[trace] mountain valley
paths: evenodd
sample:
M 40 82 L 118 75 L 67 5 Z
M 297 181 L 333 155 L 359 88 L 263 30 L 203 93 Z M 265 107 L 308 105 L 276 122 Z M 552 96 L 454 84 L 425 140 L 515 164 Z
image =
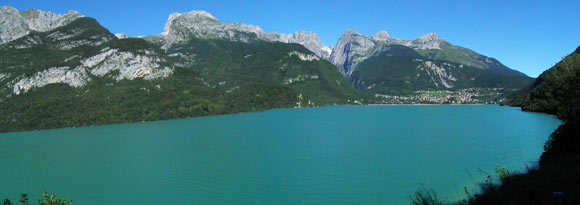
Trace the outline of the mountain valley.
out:
M 261 27 L 239 23 L 223 23 L 206 11 L 170 14 L 162 34 L 129 38 L 123 34 L 112 34 L 96 20 L 73 11 L 60 15 L 46 11 L 30 10 L 19 12 L 8 5 L 0 8 L 0 100 L 0 131 L 12 131 L 168 119 L 220 114 L 256 111 L 281 107 L 307 107 L 340 104 L 400 103 L 495 103 L 502 94 L 528 86 L 534 79 L 505 66 L 495 59 L 484 56 L 465 48 L 452 45 L 434 33 L 429 33 L 414 40 L 404 40 L 392 37 L 384 30 L 372 37 L 364 36 L 349 28 L 333 47 L 324 46 L 315 33 L 301 31 L 289 34 L 262 31 Z

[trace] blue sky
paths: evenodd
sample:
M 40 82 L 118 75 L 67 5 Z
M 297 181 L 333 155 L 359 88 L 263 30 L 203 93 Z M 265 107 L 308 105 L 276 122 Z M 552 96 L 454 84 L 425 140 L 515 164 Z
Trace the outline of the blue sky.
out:
M 124 32 L 131 36 L 159 34 L 162 30 L 168 15 L 173 12 L 184 12 L 194 10 L 206 10 L 223 22 L 240 22 L 259 26 L 266 31 L 289 33 L 301 30 L 316 32 L 325 45 L 333 45 L 347 28 L 351 28 L 362 34 L 372 35 L 381 30 L 386 30 L 391 36 L 404 39 L 414 39 L 428 32 L 435 32 L 449 42 L 497 59 L 509 67 L 535 77 L 553 65 L 580 45 L 580 1 L 516 1 L 474 0 L 424 1 L 318 1 L 314 0 L 264 1 L 251 1 L 229 0 L 222 1 L 122 0 L 79 1 L 75 0 L 32 0 L 28 1 L 16 0 L 0 0 L 2 5 L 10 5 L 22 11 L 31 8 L 62 13 L 75 9 L 84 15 L 95 18 L 113 33 Z

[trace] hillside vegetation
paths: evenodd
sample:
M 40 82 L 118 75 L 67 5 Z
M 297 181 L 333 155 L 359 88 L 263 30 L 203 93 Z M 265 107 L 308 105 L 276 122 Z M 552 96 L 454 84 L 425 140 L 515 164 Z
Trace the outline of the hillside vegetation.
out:
M 344 77 L 337 71 L 336 67 L 324 60 L 318 58 L 310 51 L 298 44 L 293 44 L 274 42 L 269 42 L 257 40 L 250 43 L 194 38 L 189 41 L 169 48 L 166 54 L 173 56 L 173 60 L 179 64 L 190 68 L 201 75 L 208 84 L 220 91 L 234 90 L 238 87 L 253 83 L 260 83 L 286 86 L 294 90 L 310 100 L 316 105 L 337 104 L 343 104 L 350 100 L 358 99 L 362 97 Z M 300 55 L 311 58 L 313 60 L 303 60 Z
M 526 173 L 512 175 L 503 179 L 501 185 L 496 187 L 489 187 L 481 194 L 472 199 L 469 203 L 476 204 L 577 204 L 580 200 L 580 152 L 580 46 L 578 49 L 541 75 L 531 87 L 525 92 L 518 93 L 510 102 L 515 103 L 521 103 L 522 109 L 528 111 L 545 112 L 555 114 L 564 122 L 550 137 L 544 147 L 544 152 L 540 159 L 538 168 L 530 170 Z
M 193 38 L 188 42 L 172 48 L 167 53 L 158 46 L 145 40 L 136 38 L 118 39 L 92 18 L 80 18 L 65 26 L 46 32 L 35 32 L 0 46 L 0 63 L 0 132 L 32 130 L 169 119 L 221 114 L 257 111 L 274 108 L 316 106 L 330 104 L 345 104 L 361 97 L 350 83 L 343 78 L 330 63 L 320 59 L 304 60 L 298 55 L 313 55 L 310 51 L 298 44 L 271 43 L 259 40 L 247 43 Z M 100 67 L 110 68 L 112 63 L 130 67 L 134 65 L 157 66 L 153 72 L 164 67 L 171 68 L 171 74 L 164 77 L 146 78 L 147 74 L 122 73 L 122 70 L 111 70 L 103 75 L 96 75 L 93 71 Z M 19 89 L 15 88 L 22 79 L 37 79 L 31 87 L 25 83 Z M 64 68 L 63 74 L 46 73 L 47 68 Z M 94 56 L 105 56 L 103 62 L 87 63 L 86 59 L 97 58 Z M 79 67 L 87 69 L 85 73 L 78 71 Z M 136 59 L 123 59 L 125 55 Z M 152 58 L 154 63 L 146 63 Z M 187 54 L 192 58 L 183 57 Z
M 408 95 L 420 90 L 455 90 L 469 88 L 505 88 L 509 89 L 520 88 L 532 83 L 533 79 L 521 74 L 507 68 L 495 68 L 483 69 L 469 66 L 445 60 L 437 60 L 446 58 L 435 56 L 431 58 L 424 57 L 413 49 L 404 46 L 396 45 L 391 45 L 385 51 L 373 56 L 359 64 L 357 69 L 351 77 L 356 88 L 363 92 L 402 95 Z M 443 51 L 433 52 L 434 53 L 444 53 Z

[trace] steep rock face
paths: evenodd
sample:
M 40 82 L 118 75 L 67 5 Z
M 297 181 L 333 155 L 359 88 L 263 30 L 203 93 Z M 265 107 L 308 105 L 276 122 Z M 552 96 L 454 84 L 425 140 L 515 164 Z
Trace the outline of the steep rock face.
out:
M 0 89 L 0 93 L 8 89 L 13 94 L 19 95 L 27 92 L 34 88 L 39 88 L 47 85 L 59 83 L 66 84 L 72 87 L 81 87 L 86 85 L 95 78 L 110 78 L 116 81 L 131 80 L 138 78 L 149 80 L 167 77 L 173 73 L 174 66 L 166 58 L 162 51 L 151 44 L 141 39 L 118 39 L 104 28 L 100 26 L 96 20 L 88 18 L 80 18 L 64 26 L 45 32 L 35 32 L 0 46 L 0 71 L 1 75 L 0 81 L 4 81 Z
M 385 31 L 380 31 L 376 33 L 373 37 L 374 40 L 377 41 L 386 41 L 390 38 L 389 34 Z
M 165 61 L 164 59 L 150 55 L 154 51 L 147 50 L 136 52 L 121 52 L 117 49 L 111 49 L 107 47 L 102 50 L 99 54 L 80 60 L 80 64 L 74 68 L 66 66 L 49 68 L 38 72 L 31 77 L 25 78 L 20 78 L 13 86 L 13 93 L 17 95 L 24 93 L 36 87 L 37 88 L 56 83 L 63 83 L 73 87 L 81 87 L 86 85 L 92 79 L 88 74 L 99 77 L 109 76 L 117 81 L 126 80 L 132 80 L 136 78 L 142 78 L 148 80 L 167 77 L 172 74 L 172 68 L 165 66 L 161 66 L 158 64 Z M 143 54 L 135 54 L 137 53 L 145 53 Z
M 33 33 L 22 37 L 9 43 L 2 45 L 6 48 L 15 49 L 26 49 L 49 44 L 59 50 L 71 50 L 78 47 L 85 46 L 99 46 L 115 39 L 115 37 L 93 20 L 81 19 L 75 22 L 74 25 L 69 28 L 61 29 L 62 27 L 41 33 Z
M 340 38 L 337 43 L 333 48 L 329 60 L 335 65 L 336 65 L 343 74 L 348 77 L 355 71 L 358 64 L 383 50 L 385 46 L 392 45 L 402 45 L 419 50 L 432 49 L 441 49 L 440 44 L 445 41 L 434 33 L 427 34 L 413 41 L 400 39 L 391 37 L 389 35 L 386 31 L 377 32 L 373 37 L 364 36 L 349 28 Z
M 172 68 L 166 66 L 162 66 L 159 64 L 167 61 L 165 59 L 154 55 L 155 51 L 153 50 L 137 50 L 136 52 L 120 51 L 117 49 L 113 49 L 105 48 L 100 54 L 86 59 L 82 61 L 82 66 L 91 72 L 92 75 L 102 77 L 111 74 L 111 77 L 118 81 L 125 80 L 132 80 L 136 78 L 143 78 L 147 80 L 168 77 L 172 72 Z
M 22 17 L 18 10 L 12 7 L 8 6 L 2 6 L 0 9 L 0 45 L 25 35 L 28 34 L 28 25 Z
M 495 59 L 484 56 L 465 48 L 452 45 L 439 36 L 435 33 L 428 33 L 414 40 L 406 40 L 391 37 L 386 31 L 381 31 L 377 33 L 372 37 L 362 35 L 349 28 L 340 38 L 332 50 L 329 60 L 332 63 L 347 77 L 351 76 L 353 72 L 357 70 L 357 65 L 369 58 L 383 51 L 387 47 L 391 45 L 399 45 L 414 49 L 425 58 L 436 60 L 443 60 L 475 68 L 484 69 L 489 69 L 509 75 L 527 77 L 522 73 L 508 68 Z
M 250 34 L 255 33 L 260 29 L 256 26 L 246 26 L 245 24 L 237 23 L 236 24 L 230 23 L 222 23 L 210 14 L 204 11 L 194 11 L 186 13 L 172 13 L 169 17 L 165 27 L 164 31 L 161 35 L 165 38 L 166 42 L 162 47 L 166 49 L 175 44 L 183 42 L 193 37 L 199 38 L 222 39 L 236 41 L 248 42 L 255 37 Z
M 247 42 L 258 39 L 268 41 L 274 41 L 286 43 L 297 43 L 304 46 L 313 52 L 318 56 L 324 59 L 328 59 L 331 49 L 323 45 L 316 34 L 313 32 L 307 33 L 303 31 L 296 32 L 292 34 L 281 34 L 273 32 L 264 32 L 260 27 L 252 25 L 248 25 L 241 23 L 223 23 L 209 13 L 204 11 L 192 11 L 185 13 L 173 13 L 169 16 L 163 32 L 157 37 L 149 37 L 149 40 L 157 41 L 160 36 L 164 41 L 162 47 L 167 50 L 174 45 L 187 41 L 193 37 L 209 39 L 218 39 L 234 41 Z
M 425 71 L 426 75 L 430 77 L 431 81 L 435 86 L 436 87 L 453 88 L 454 86 L 453 81 L 457 81 L 457 80 L 449 70 L 449 67 L 455 66 L 447 63 L 442 63 L 441 65 L 437 65 L 435 62 L 429 61 L 423 61 L 418 59 L 416 59 L 422 63 L 417 66 L 417 70 Z
M 441 37 L 434 33 L 429 33 L 420 37 L 412 42 L 412 47 L 419 50 L 432 49 L 442 49 L 440 46 L 444 41 Z
M 358 63 L 359 63 L 365 60 L 369 57 L 373 55 L 376 50 L 377 41 L 373 39 L 363 35 L 356 33 L 356 31 L 349 29 L 341 36 L 337 43 L 334 47 L 332 53 L 329 58 L 331 62 L 339 68 L 339 71 L 348 77 L 352 74 Z
M 37 73 L 33 76 L 28 78 L 24 78 L 20 79 L 17 83 L 12 86 L 14 94 L 18 95 L 26 92 L 35 87 L 42 87 L 51 84 L 59 83 L 63 83 L 67 84 L 72 87 L 80 87 L 85 85 L 89 79 L 85 70 L 76 68 L 71 70 L 70 67 L 65 66 L 63 67 L 55 67 L 49 68 Z
M 324 46 L 316 34 L 317 33 L 311 32 L 307 33 L 303 31 L 299 31 L 289 35 L 289 37 L 287 41 L 277 40 L 279 41 L 289 43 L 297 43 L 302 45 L 314 53 L 318 56 L 324 59 L 328 59 L 332 50 L 328 47 Z
M 320 58 L 314 55 L 309 54 L 305 54 L 297 51 L 293 51 L 288 54 L 288 56 L 297 56 L 303 61 L 307 61 L 320 60 Z
M 55 14 L 51 12 L 45 11 L 33 10 L 33 9 L 21 12 L 14 8 L 9 6 L 2 6 L 0 9 L 0 45 L 26 35 L 32 31 L 45 32 L 68 24 L 77 19 L 83 17 L 77 11 L 70 11 L 63 15 Z
M 43 32 L 51 30 L 61 26 L 66 25 L 75 20 L 82 17 L 77 11 L 70 11 L 63 15 L 55 14 L 49 11 L 45 11 L 35 10 L 31 9 L 20 13 L 23 17 L 31 30 Z

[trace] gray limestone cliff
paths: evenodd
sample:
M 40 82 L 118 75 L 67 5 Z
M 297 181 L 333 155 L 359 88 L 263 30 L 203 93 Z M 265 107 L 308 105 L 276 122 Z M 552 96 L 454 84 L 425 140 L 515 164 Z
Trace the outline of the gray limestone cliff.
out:
M 413 49 L 426 58 L 437 60 L 444 60 L 476 68 L 485 69 L 489 69 L 504 70 L 514 75 L 524 75 L 520 73 L 512 71 L 494 59 L 478 54 L 468 49 L 452 45 L 439 36 L 435 33 L 428 33 L 414 40 L 405 40 L 392 37 L 385 31 L 377 32 L 373 37 L 362 35 L 351 29 L 347 29 L 333 48 L 329 58 L 329 61 L 338 67 L 339 71 L 348 78 L 356 70 L 358 64 L 375 55 L 381 52 L 390 45 L 399 45 L 408 47 Z
M 32 9 L 21 12 L 14 8 L 9 6 L 2 6 L 0 9 L 0 44 L 6 43 L 26 35 L 32 31 L 45 32 L 70 23 L 76 19 L 83 17 L 77 11 L 70 11 L 65 14 L 61 15 L 46 11 L 34 10 Z
M 185 13 L 174 13 L 170 14 L 166 23 L 164 30 L 156 39 L 160 38 L 164 41 L 162 48 L 167 49 L 176 44 L 184 42 L 193 37 L 199 38 L 228 40 L 232 41 L 249 42 L 256 39 L 268 41 L 274 41 L 286 43 L 296 43 L 301 44 L 321 58 L 326 59 L 330 56 L 331 49 L 323 45 L 315 32 L 308 32 L 301 31 L 290 34 L 284 34 L 272 32 L 265 32 L 260 27 L 252 25 L 248 25 L 241 23 L 222 22 L 206 11 L 192 11 Z

